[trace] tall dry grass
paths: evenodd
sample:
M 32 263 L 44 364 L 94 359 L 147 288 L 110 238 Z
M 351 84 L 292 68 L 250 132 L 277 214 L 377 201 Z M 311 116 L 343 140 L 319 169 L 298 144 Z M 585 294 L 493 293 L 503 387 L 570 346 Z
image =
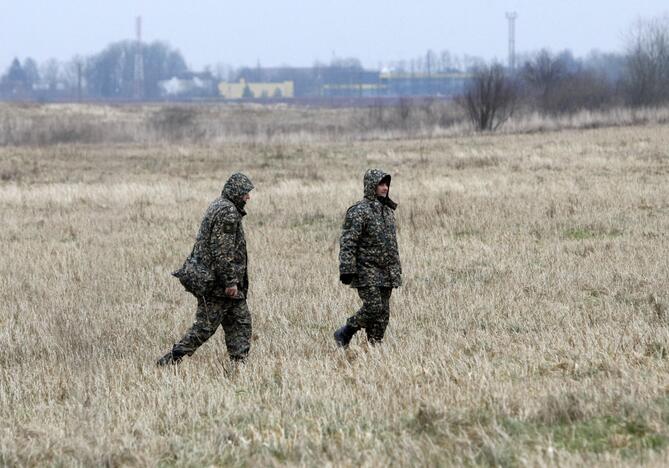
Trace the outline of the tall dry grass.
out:
M 667 237 L 669 230 L 669 133 L 666 125 L 591 130 L 386 141 L 306 141 L 125 144 L 71 144 L 0 147 L 0 237 L 4 250 L 0 270 L 0 465 L 350 465 L 601 465 L 667 465 L 669 437 L 669 335 Z M 256 186 L 246 219 L 252 287 L 249 302 L 255 323 L 251 357 L 241 370 L 229 367 L 221 331 L 177 369 L 155 369 L 154 362 L 192 323 L 195 302 L 169 274 L 188 253 L 203 210 L 233 170 L 248 172 Z M 391 192 L 400 205 L 397 212 L 405 285 L 393 294 L 391 320 L 384 346 L 371 348 L 358 336 L 347 353 L 336 349 L 331 334 L 358 306 L 355 293 L 337 283 L 337 242 L 342 214 L 362 193 L 361 177 L 367 167 L 380 167 L 394 174 Z
M 469 137 L 475 133 L 462 109 L 455 102 L 433 100 L 411 101 L 403 99 L 394 105 L 378 103 L 365 107 L 341 108 L 318 108 L 305 106 L 244 104 L 146 104 L 142 105 L 58 104 L 20 104 L 0 103 L 0 146 L 47 146 L 61 144 L 188 144 L 231 144 L 270 145 L 312 143 L 333 143 L 406 139 L 426 139 L 450 137 Z M 522 105 L 498 132 L 506 134 L 528 133 L 624 126 L 663 125 L 669 122 L 669 108 L 616 108 L 604 110 L 584 110 L 556 115 L 541 114 Z

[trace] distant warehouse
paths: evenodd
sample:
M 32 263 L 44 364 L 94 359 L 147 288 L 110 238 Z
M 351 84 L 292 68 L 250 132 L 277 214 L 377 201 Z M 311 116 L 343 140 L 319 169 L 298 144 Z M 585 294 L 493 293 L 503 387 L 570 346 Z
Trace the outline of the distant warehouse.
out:
M 470 78 L 469 74 L 455 70 L 427 73 L 392 70 L 368 70 L 358 67 L 346 67 L 325 66 L 308 68 L 277 67 L 273 68 L 245 68 L 239 71 L 235 81 L 218 83 L 218 93 L 221 98 L 230 100 L 253 99 L 279 99 L 336 97 L 357 98 L 420 96 L 431 96 L 450 97 L 461 94 Z

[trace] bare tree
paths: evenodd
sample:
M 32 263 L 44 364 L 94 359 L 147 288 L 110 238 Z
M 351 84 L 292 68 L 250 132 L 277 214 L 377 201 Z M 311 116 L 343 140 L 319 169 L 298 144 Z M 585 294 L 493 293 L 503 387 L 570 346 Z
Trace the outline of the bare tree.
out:
M 659 18 L 638 21 L 632 28 L 628 36 L 627 49 L 627 60 L 625 78 L 625 85 L 628 102 L 633 105 L 651 105 L 669 101 L 669 15 Z
M 97 96 L 106 98 L 129 97 L 133 94 L 135 54 L 137 45 L 134 41 L 126 40 L 110 44 L 104 50 L 93 56 L 88 58 L 84 72 L 84 76 L 90 96 Z M 160 96 L 159 82 L 179 75 L 189 70 L 181 53 L 164 42 L 155 41 L 143 45 L 144 75 L 144 96 L 151 98 Z
M 83 67 L 85 60 L 79 56 L 74 56 L 72 59 L 62 64 L 61 73 L 60 75 L 62 84 L 65 90 L 72 96 L 76 96 L 80 97 L 81 89 L 83 85 Z
M 567 77 L 567 64 L 564 58 L 564 53 L 559 55 L 553 55 L 547 49 L 542 49 L 533 57 L 525 62 L 522 68 L 521 73 L 523 79 L 538 95 L 540 108 L 545 111 L 548 110 L 548 104 L 551 92 Z
M 470 72 L 475 71 L 480 68 L 485 66 L 485 62 L 482 58 L 475 56 L 465 54 L 462 59 L 462 67 L 463 71 Z
M 455 69 L 459 69 L 460 67 L 457 57 L 453 56 L 448 50 L 443 50 L 440 55 L 439 71 L 444 72 L 449 72 Z
M 51 58 L 42 64 L 40 73 L 43 81 L 48 85 L 50 91 L 55 91 L 58 87 L 61 77 L 61 66 L 59 62 L 55 59 Z
M 572 113 L 584 109 L 602 109 L 617 103 L 617 97 L 615 85 L 604 73 L 588 69 L 584 69 L 578 72 L 571 73 L 552 90 L 544 109 L 554 113 Z
M 517 99 L 517 93 L 515 84 L 500 64 L 494 64 L 490 66 L 484 65 L 476 68 L 463 96 L 458 99 L 458 103 L 463 107 L 475 128 L 480 131 L 493 131 L 499 128 L 514 112 Z
M 40 78 L 37 61 L 29 57 L 24 60 L 22 66 L 25 73 L 26 79 L 26 86 L 30 89 L 32 89 L 34 85 L 39 84 Z

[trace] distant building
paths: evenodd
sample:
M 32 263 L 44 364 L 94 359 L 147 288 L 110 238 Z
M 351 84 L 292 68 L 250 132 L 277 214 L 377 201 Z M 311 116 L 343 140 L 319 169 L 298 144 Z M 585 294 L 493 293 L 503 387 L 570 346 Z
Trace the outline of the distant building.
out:
M 386 95 L 391 96 L 437 96 L 448 97 L 462 94 L 468 82 L 472 78 L 469 74 L 458 71 L 448 72 L 424 73 L 415 73 L 383 70 L 379 75 L 381 86 L 385 91 Z
M 284 97 L 306 98 L 341 97 L 347 98 L 400 97 L 421 97 L 426 96 L 449 97 L 461 94 L 471 76 L 457 70 L 437 71 L 429 73 L 421 72 L 411 72 L 385 69 L 381 71 L 369 70 L 353 66 L 315 66 L 311 68 L 278 67 L 266 68 L 245 68 L 239 71 L 236 79 L 248 84 L 247 97 L 261 98 L 264 92 L 270 98 L 275 92 L 266 88 L 256 91 L 256 86 L 261 84 L 274 87 L 279 83 L 291 82 L 293 86 L 291 95 L 284 94 Z M 219 87 L 220 93 L 228 99 L 241 99 L 245 85 L 234 83 L 221 83 Z
M 251 68 L 243 68 L 237 74 L 235 81 L 243 79 L 247 82 L 260 83 L 278 83 L 290 81 L 293 83 L 293 97 L 315 96 L 319 96 L 320 83 L 318 82 L 316 70 L 313 68 L 299 67 L 274 67 L 266 68 L 255 67 Z
M 379 72 L 355 67 L 326 67 L 319 70 L 319 78 L 322 83 L 320 90 L 320 96 L 361 97 L 366 97 L 383 96 L 387 95 L 385 86 L 380 80 Z
M 218 88 L 220 96 L 226 99 L 263 98 L 294 98 L 294 86 L 293 81 L 273 82 L 248 82 L 242 78 L 237 83 L 227 82 L 220 82 Z
M 191 72 L 187 72 L 171 78 L 167 80 L 160 81 L 158 84 L 161 96 L 166 98 L 175 97 L 201 97 L 214 96 L 216 93 L 216 85 L 213 76 L 208 72 L 197 73 Z

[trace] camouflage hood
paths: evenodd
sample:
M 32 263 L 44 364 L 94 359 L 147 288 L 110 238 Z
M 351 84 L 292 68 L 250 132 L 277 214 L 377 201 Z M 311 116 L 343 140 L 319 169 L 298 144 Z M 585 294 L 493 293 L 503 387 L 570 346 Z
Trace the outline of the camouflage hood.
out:
M 363 179 L 364 197 L 369 200 L 377 200 L 394 210 L 398 205 L 389 198 L 390 191 L 391 175 L 384 172 L 384 171 L 377 169 L 370 169 L 366 171 Z M 376 194 L 376 189 L 383 179 L 387 180 L 389 189 L 388 194 L 385 198 L 379 198 Z
M 245 214 L 244 209 L 245 201 L 241 198 L 255 188 L 250 179 L 246 175 L 237 172 L 232 174 L 226 182 L 222 191 L 222 196 L 226 198 L 232 202 L 242 214 Z

